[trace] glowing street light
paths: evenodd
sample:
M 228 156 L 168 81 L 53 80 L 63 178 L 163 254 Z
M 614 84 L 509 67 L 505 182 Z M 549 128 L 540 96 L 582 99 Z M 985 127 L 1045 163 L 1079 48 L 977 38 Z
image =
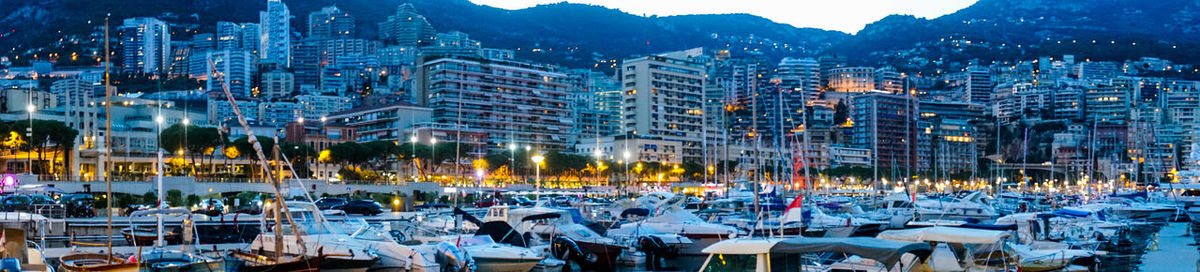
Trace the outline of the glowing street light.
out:
M 536 190 L 535 201 L 538 201 L 540 197 L 540 191 L 541 187 L 540 178 L 540 165 L 546 158 L 539 154 L 535 155 L 531 158 L 535 165 L 535 172 Z

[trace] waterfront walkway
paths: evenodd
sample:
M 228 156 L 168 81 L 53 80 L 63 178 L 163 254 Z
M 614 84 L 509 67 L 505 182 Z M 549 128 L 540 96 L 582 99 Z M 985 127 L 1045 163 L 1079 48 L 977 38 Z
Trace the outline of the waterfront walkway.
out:
M 1192 237 L 1197 233 L 1188 234 L 1189 223 L 1184 222 L 1170 223 L 1159 232 L 1157 250 L 1148 251 L 1143 258 L 1142 266 L 1140 271 L 1155 272 L 1169 272 L 1198 271 L 1198 263 L 1200 263 L 1200 250 L 1193 244 L 1197 241 Z

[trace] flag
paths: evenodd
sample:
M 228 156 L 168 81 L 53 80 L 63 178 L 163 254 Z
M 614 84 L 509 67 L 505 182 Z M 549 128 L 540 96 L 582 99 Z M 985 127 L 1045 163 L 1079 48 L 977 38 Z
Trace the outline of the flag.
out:
M 794 208 L 800 208 L 802 205 L 802 201 L 803 195 L 799 195 L 788 205 L 787 210 L 790 210 Z
M 798 195 L 788 206 L 784 213 L 781 217 L 781 223 L 796 222 L 800 222 L 803 220 L 802 205 L 802 201 L 803 195 Z
M 2 231 L 0 231 L 0 252 L 5 252 L 6 250 L 7 239 L 6 238 L 6 232 Z

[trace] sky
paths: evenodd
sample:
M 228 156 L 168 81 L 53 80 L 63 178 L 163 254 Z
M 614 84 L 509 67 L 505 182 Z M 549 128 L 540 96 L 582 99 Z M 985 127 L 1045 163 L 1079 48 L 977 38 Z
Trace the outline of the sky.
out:
M 973 4 L 976 0 L 566 0 L 567 2 L 597 5 L 618 9 L 636 15 L 657 15 L 661 16 L 695 14 L 749 13 L 798 27 L 810 27 L 854 33 L 862 29 L 865 25 L 892 14 L 902 14 L 928 18 L 933 18 L 953 12 Z M 542 4 L 563 2 L 565 0 L 469 0 L 473 3 L 508 9 L 520 9 Z

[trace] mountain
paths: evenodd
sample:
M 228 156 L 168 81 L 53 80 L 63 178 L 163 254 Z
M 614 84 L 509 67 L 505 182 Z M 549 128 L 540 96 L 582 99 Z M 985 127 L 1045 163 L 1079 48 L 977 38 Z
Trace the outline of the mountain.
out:
M 834 51 L 851 56 L 855 59 L 904 65 L 916 58 L 964 64 L 972 59 L 987 60 L 1011 60 L 1029 56 L 1072 54 L 1103 60 L 1122 60 L 1146 56 L 1159 57 L 1192 63 L 1198 60 L 1192 45 L 1200 41 L 1200 0 L 1129 1 L 1125 0 L 1085 0 L 1069 1 L 1047 0 L 981 0 L 972 5 L 954 13 L 931 19 L 894 15 L 868 25 L 852 37 L 835 46 Z
M 1125 0 L 982 0 L 954 13 L 931 19 L 900 15 L 889 16 L 871 24 L 854 35 L 811 28 L 798 28 L 749 14 L 725 14 L 670 16 L 639 16 L 599 6 L 561 3 L 511 10 L 479 5 L 463 0 L 286 0 L 294 16 L 293 25 L 301 33 L 308 13 L 333 3 L 357 17 L 359 37 L 375 38 L 377 22 L 385 20 L 401 3 L 410 2 L 441 32 L 462 31 L 489 47 L 517 49 L 518 57 L 579 67 L 600 67 L 598 62 L 636 55 L 697 47 L 728 48 L 732 54 L 756 54 L 775 59 L 787 56 L 808 56 L 831 53 L 847 55 L 852 62 L 873 65 L 892 65 L 906 69 L 929 71 L 959 66 L 969 62 L 1022 59 L 1043 55 L 1076 54 L 1086 58 L 1121 60 L 1147 55 L 1196 64 L 1200 54 L 1192 45 L 1200 41 L 1200 0 L 1129 1 Z M 191 25 L 199 32 L 211 32 L 217 21 L 257 21 L 258 11 L 266 8 L 263 0 L 0 0 L 0 52 L 6 55 L 48 45 L 68 34 L 90 34 L 108 12 L 115 19 L 137 16 L 155 16 L 180 25 Z M 189 33 L 175 33 L 176 37 L 185 38 Z

